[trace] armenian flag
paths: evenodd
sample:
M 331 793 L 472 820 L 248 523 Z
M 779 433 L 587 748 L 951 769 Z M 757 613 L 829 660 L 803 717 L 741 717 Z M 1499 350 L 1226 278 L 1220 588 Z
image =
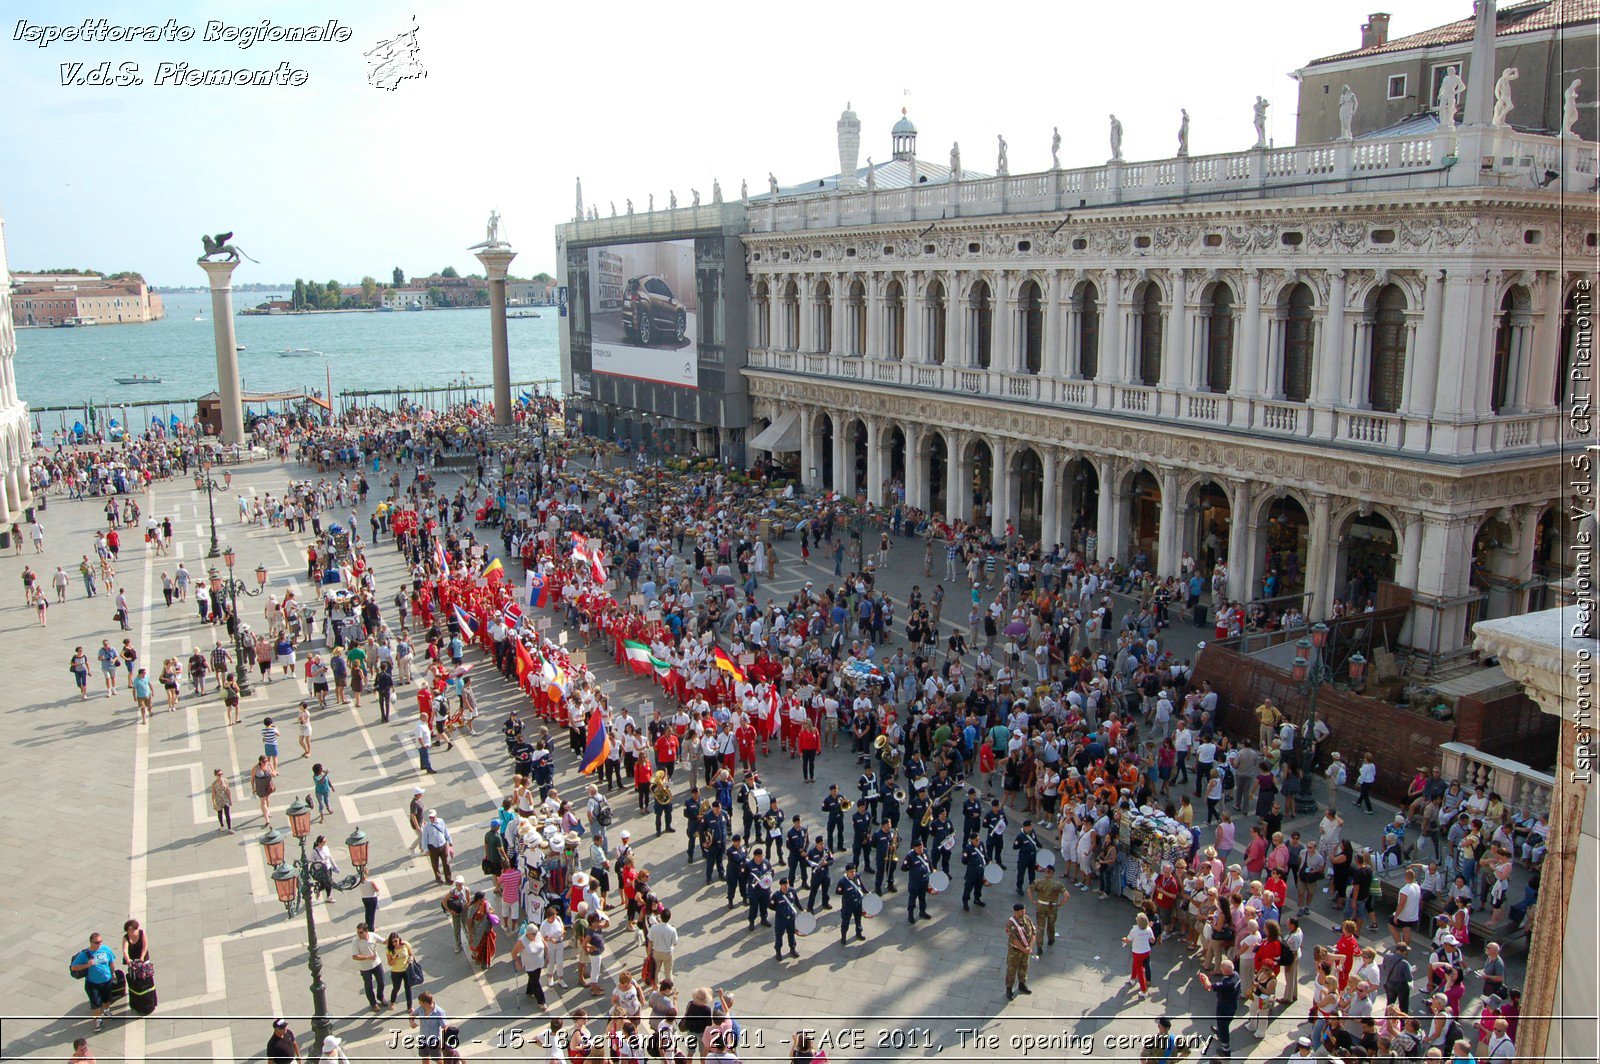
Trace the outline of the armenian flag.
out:
M 714 647 L 713 652 L 713 659 L 716 667 L 729 673 L 736 682 L 742 683 L 746 682 L 746 674 L 721 647 Z
M 590 712 L 587 727 L 587 737 L 582 757 L 582 774 L 588 775 L 593 773 L 603 766 L 609 756 L 610 744 L 607 728 L 603 712 L 598 707 Z
M 454 615 L 465 639 L 470 640 L 476 637 L 478 629 L 477 622 L 458 604 L 453 607 Z
M 539 572 L 530 572 L 528 580 L 529 602 L 531 608 L 544 608 L 550 605 L 551 595 L 548 583 Z
M 652 670 L 652 656 L 648 646 L 640 641 L 632 640 L 624 640 L 624 654 L 629 665 L 635 673 L 642 675 Z

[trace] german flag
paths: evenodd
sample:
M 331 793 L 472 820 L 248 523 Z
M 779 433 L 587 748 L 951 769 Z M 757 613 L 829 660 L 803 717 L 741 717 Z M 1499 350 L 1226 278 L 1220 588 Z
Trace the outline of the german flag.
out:
M 746 682 L 746 674 L 721 647 L 715 647 L 712 652 L 715 665 L 720 669 L 729 673 L 736 682 L 742 683 Z

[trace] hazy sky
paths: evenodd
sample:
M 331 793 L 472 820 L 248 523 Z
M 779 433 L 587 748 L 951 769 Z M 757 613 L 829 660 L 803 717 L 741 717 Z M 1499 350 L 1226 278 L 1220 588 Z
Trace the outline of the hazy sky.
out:
M 1167 158 L 1174 151 L 1179 107 L 1189 108 L 1193 154 L 1241 150 L 1252 144 L 1251 103 L 1258 92 L 1272 100 L 1268 132 L 1279 145 L 1293 142 L 1297 84 L 1287 75 L 1309 59 L 1356 47 L 1368 12 L 1389 6 L 1393 38 L 1471 14 L 1471 0 L 1328 0 L 1312 5 L 1266 0 L 1073 5 L 643 3 L 325 2 L 123 4 L 0 0 L 0 207 L 12 269 L 70 266 L 140 270 L 156 284 L 201 284 L 199 234 L 227 230 L 261 265 L 245 263 L 236 281 L 386 277 L 396 264 L 412 275 L 454 264 L 463 274 L 478 268 L 466 246 L 482 239 L 488 210 L 498 206 L 522 275 L 555 268 L 553 226 L 574 214 L 574 177 L 583 176 L 586 203 L 665 207 L 669 188 L 687 205 L 694 186 L 709 200 L 713 175 L 732 199 L 744 177 L 757 192 L 771 170 L 784 185 L 838 171 L 834 123 L 848 100 L 863 121 L 861 157 L 889 155 L 888 131 L 904 105 L 919 127 L 919 155 L 944 162 L 955 139 L 970 170 L 993 171 L 996 133 L 1006 135 L 1013 174 L 1047 168 L 1052 125 L 1061 127 L 1063 166 L 1091 165 L 1107 158 L 1107 113 L 1123 120 L 1127 159 Z M 117 24 L 176 21 L 197 31 L 190 43 L 35 44 L 14 39 L 19 21 L 60 26 L 98 17 Z M 276 68 L 283 61 L 309 74 L 303 87 L 157 87 L 153 79 L 162 60 L 202 67 Z M 205 23 L 224 10 L 229 24 L 318 25 L 333 17 L 353 31 L 349 43 L 202 44 Z M 365 50 L 409 28 L 414 14 L 425 77 L 385 91 L 367 85 Z M 62 86 L 61 63 L 138 62 L 144 86 Z

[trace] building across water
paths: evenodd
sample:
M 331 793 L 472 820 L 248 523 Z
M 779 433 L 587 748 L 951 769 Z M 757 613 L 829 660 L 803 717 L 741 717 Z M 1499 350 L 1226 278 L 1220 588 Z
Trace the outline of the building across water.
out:
M 1406 640 L 1436 656 L 1464 647 L 1473 621 L 1550 603 L 1570 534 L 1562 453 L 1589 442 L 1593 424 L 1568 415 L 1589 383 L 1587 335 L 1596 244 L 1596 144 L 1495 123 L 1487 77 L 1469 77 L 1460 114 L 1419 134 L 1333 138 L 1221 155 L 1123 161 L 1117 127 L 1105 165 L 1020 175 L 985 176 L 917 156 L 917 129 L 906 116 L 892 129 L 888 161 L 860 167 L 860 122 L 849 109 L 839 118 L 839 173 L 726 203 L 573 221 L 557 232 L 571 312 L 562 329 L 564 382 L 594 429 L 743 457 L 771 453 L 806 484 L 940 513 L 1125 560 L 1144 554 L 1161 575 L 1177 573 L 1185 552 L 1207 567 L 1225 559 L 1231 598 L 1301 592 L 1308 617 L 1326 616 L 1334 600 L 1366 601 L 1380 586 L 1415 602 Z M 1471 55 L 1483 72 L 1493 66 L 1493 7 Z M 687 287 L 655 284 L 678 258 Z M 680 334 L 686 299 L 695 302 L 691 343 Z
M 108 279 L 94 274 L 75 275 L 61 274 L 42 275 L 12 274 L 8 287 L 11 304 L 9 319 L 17 326 L 70 326 L 136 323 L 156 320 L 164 316 L 162 296 L 149 290 L 143 280 L 135 278 Z

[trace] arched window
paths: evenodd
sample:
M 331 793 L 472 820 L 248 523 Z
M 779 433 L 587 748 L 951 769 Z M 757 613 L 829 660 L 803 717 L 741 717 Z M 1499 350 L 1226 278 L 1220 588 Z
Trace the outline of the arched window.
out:
M 1211 392 L 1226 393 L 1231 385 L 1234 322 L 1232 292 L 1226 284 L 1214 285 L 1208 309 L 1206 386 Z
M 1564 408 L 1572 391 L 1572 380 L 1577 352 L 1578 333 L 1577 329 L 1580 307 L 1579 292 L 1575 287 L 1569 294 L 1562 308 L 1560 347 L 1553 401 L 1559 407 Z
M 1397 285 L 1389 284 L 1379 292 L 1373 306 L 1367 401 L 1373 410 L 1392 413 L 1399 410 L 1403 397 L 1407 303 L 1403 292 Z
M 865 354 L 867 339 L 867 321 L 865 285 L 862 281 L 856 280 L 850 285 L 847 303 L 847 324 L 850 340 L 848 354 L 858 356 Z
M 756 310 L 754 318 L 755 346 L 761 349 L 768 349 L 771 345 L 771 321 L 770 290 L 765 281 L 758 283 L 755 296 Z
M 1160 303 L 1160 291 L 1153 282 L 1146 282 L 1138 301 L 1139 347 L 1138 383 L 1148 386 L 1159 386 L 1161 375 L 1163 319 Z
M 1080 287 L 1076 300 L 1077 319 L 1078 375 L 1085 380 L 1095 380 L 1098 366 L 1098 348 L 1100 320 L 1097 288 L 1091 283 L 1085 283 Z
M 783 290 L 781 306 L 782 316 L 782 347 L 787 350 L 797 350 L 799 345 L 799 295 L 797 282 L 790 280 Z
M 822 353 L 833 353 L 832 330 L 833 324 L 833 310 L 831 284 L 826 278 L 819 278 L 813 288 L 813 310 L 815 333 L 815 348 Z
M 1525 287 L 1515 286 L 1507 290 L 1502 300 L 1495 332 L 1490 401 L 1492 410 L 1498 414 L 1524 402 L 1523 391 L 1519 379 L 1527 376 L 1527 346 L 1531 325 L 1531 295 Z
M 1043 343 L 1043 303 L 1039 285 L 1031 280 L 1023 284 L 1019 293 L 1018 304 L 1021 321 L 1022 357 L 1023 373 L 1038 374 L 1042 369 Z
M 885 289 L 884 306 L 884 346 L 883 357 L 894 360 L 900 360 L 904 357 L 905 334 L 905 307 L 904 288 L 898 279 L 889 281 Z
M 1313 361 L 1314 324 L 1313 319 L 1313 293 L 1307 284 L 1297 283 L 1290 292 L 1285 310 L 1283 361 L 1280 388 L 1285 398 L 1291 401 L 1304 402 L 1310 398 Z
M 969 302 L 973 341 L 970 361 L 977 366 L 986 369 L 990 367 L 992 362 L 993 318 L 992 296 L 989 287 L 985 281 L 980 280 L 974 285 L 969 298 Z
M 945 288 L 942 282 L 935 280 L 929 286 L 926 299 L 926 312 L 928 316 L 928 326 L 926 333 L 929 339 L 929 360 L 935 365 L 942 365 L 946 362 L 947 313 Z

